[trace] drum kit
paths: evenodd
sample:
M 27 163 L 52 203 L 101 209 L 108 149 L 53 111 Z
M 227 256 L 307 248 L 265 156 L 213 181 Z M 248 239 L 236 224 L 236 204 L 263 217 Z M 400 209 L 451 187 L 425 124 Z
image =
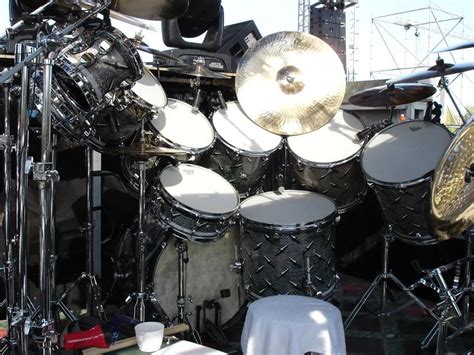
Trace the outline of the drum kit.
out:
M 5 130 L 0 142 L 4 151 L 4 167 L 7 315 L 9 330 L 7 347 L 14 353 L 28 353 L 30 335 L 44 355 L 52 352 L 57 343 L 56 305 L 71 319 L 75 316 L 55 299 L 54 186 L 60 177 L 55 165 L 55 134 L 85 147 L 88 160 L 88 215 L 87 240 L 90 258 L 92 220 L 91 215 L 91 151 L 123 157 L 130 185 L 138 194 L 139 206 L 135 226 L 120 240 L 121 250 L 118 260 L 127 259 L 131 269 L 115 275 L 133 275 L 135 282 L 121 309 L 141 321 L 155 317 L 167 323 L 188 323 L 197 342 L 202 325 L 208 331 L 230 321 L 246 301 L 277 294 L 300 294 L 330 300 L 338 286 L 335 251 L 336 225 L 345 213 L 361 203 L 369 187 L 375 191 L 387 223 L 384 270 L 365 294 L 345 325 L 349 325 L 377 284 L 392 279 L 439 322 L 438 341 L 446 340 L 445 328 L 451 325 L 448 317 L 434 315 L 413 293 L 388 271 L 388 248 L 393 236 L 410 244 L 427 245 L 446 240 L 469 229 L 474 220 L 472 180 L 474 159 L 472 146 L 473 120 L 467 121 L 454 137 L 446 128 L 434 122 L 415 120 L 392 124 L 393 109 L 398 105 L 426 99 L 437 90 L 430 85 L 393 82 L 355 94 L 348 101 L 359 106 L 384 106 L 391 109 L 388 120 L 367 128 L 355 116 L 340 109 L 345 91 L 345 74 L 338 56 L 323 40 L 301 32 L 280 32 L 264 37 L 243 55 L 235 75 L 235 97 L 225 98 L 218 89 L 214 96 L 216 104 L 209 118 L 200 111 L 202 78 L 231 80 L 233 75 L 214 72 L 198 61 L 191 67 L 165 68 L 175 74 L 192 77 L 192 105 L 176 98 L 168 98 L 158 79 L 141 61 L 139 49 L 170 59 L 167 55 L 124 36 L 119 30 L 107 24 L 109 16 L 164 20 L 178 17 L 186 11 L 188 1 L 133 2 L 116 0 L 86 3 L 73 23 L 52 26 L 33 43 L 17 45 L 17 64 L 0 75 L 5 97 Z M 26 194 L 30 169 L 40 189 L 40 306 L 36 306 L 29 300 L 26 237 Z M 35 112 L 41 117 L 41 161 L 33 164 L 28 155 L 29 115 Z M 22 72 L 17 139 L 11 138 L 10 90 L 17 72 Z M 96 278 L 89 259 L 87 273 L 79 278 L 89 280 L 89 298 L 94 301 L 88 311 L 105 317 Z M 412 74 L 412 79 L 449 75 L 471 69 L 470 64 L 456 66 L 440 65 L 421 74 Z M 458 292 L 443 286 L 445 308 L 457 308 L 456 300 L 468 293 L 470 285 Z M 11 164 L 14 147 L 17 156 L 16 187 L 12 186 Z M 426 285 L 433 279 L 445 282 L 439 270 L 428 272 Z M 206 319 L 209 308 L 215 311 L 214 323 Z M 470 257 L 463 259 L 469 281 Z M 50 3 L 34 11 L 40 14 Z M 18 201 L 13 209 L 13 195 Z

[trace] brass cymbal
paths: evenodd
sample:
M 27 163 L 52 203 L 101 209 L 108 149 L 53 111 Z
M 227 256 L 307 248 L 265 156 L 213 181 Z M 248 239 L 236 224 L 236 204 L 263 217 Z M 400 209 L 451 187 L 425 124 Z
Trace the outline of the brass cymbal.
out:
M 279 135 L 297 135 L 313 131 L 321 127 L 334 117 L 340 106 L 345 92 L 345 74 L 341 61 L 333 49 L 322 40 L 310 34 L 298 32 L 278 32 L 265 37 L 256 42 L 244 55 L 240 61 L 237 69 L 235 86 L 239 103 L 249 118 L 262 128 Z
M 433 86 L 428 84 L 406 83 L 399 83 L 401 84 L 388 85 L 375 87 L 364 90 L 355 94 L 349 98 L 349 102 L 357 106 L 376 107 L 393 107 L 422 100 L 431 96 L 436 92 L 436 88 Z
M 114 0 L 110 8 L 123 14 L 143 19 L 160 21 L 163 20 L 171 20 L 179 17 L 185 13 L 189 5 L 189 0 Z
M 433 229 L 439 240 L 445 240 L 455 236 L 462 232 L 474 222 L 474 177 L 471 176 L 474 168 L 474 117 L 472 117 L 456 134 L 446 152 L 440 161 L 435 171 L 431 192 L 431 213 Z
M 183 156 L 187 154 L 185 151 L 164 147 L 158 147 L 153 145 L 140 143 L 137 143 L 132 145 L 123 147 L 112 148 L 108 148 L 103 151 L 107 154 L 116 155 L 120 155 L 129 156 L 141 159 L 145 158 L 146 159 L 157 156 Z
M 231 77 L 227 75 L 219 73 L 220 72 L 215 72 L 209 69 L 202 63 L 197 62 L 193 66 L 171 67 L 166 68 L 168 71 L 173 72 L 180 74 L 197 77 L 211 78 L 220 79 L 230 79 Z
M 387 81 L 386 84 L 421 80 L 461 73 L 474 69 L 474 62 L 467 62 L 452 64 L 446 63 L 441 59 L 437 61 L 436 65 L 429 68 L 425 70 L 419 71 L 401 76 Z

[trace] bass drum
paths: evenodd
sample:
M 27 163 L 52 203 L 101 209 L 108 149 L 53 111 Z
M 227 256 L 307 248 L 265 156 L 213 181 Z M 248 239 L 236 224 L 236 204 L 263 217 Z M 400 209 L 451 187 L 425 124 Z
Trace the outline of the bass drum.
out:
M 186 265 L 186 300 L 185 312 L 190 312 L 194 325 L 202 329 L 198 323 L 196 307 L 203 306 L 205 301 L 217 301 L 220 306 L 219 324 L 222 325 L 230 322 L 237 314 L 246 301 L 246 297 L 241 280 L 241 274 L 237 267 L 240 259 L 240 235 L 236 225 L 230 232 L 216 242 L 208 243 L 187 243 L 189 261 Z M 150 268 L 153 285 L 159 304 L 171 320 L 177 313 L 178 277 L 178 255 L 175 245 L 177 238 L 166 235 L 161 237 L 154 267 Z M 214 310 L 208 310 L 206 317 L 214 322 Z M 227 297 L 221 297 L 224 293 Z

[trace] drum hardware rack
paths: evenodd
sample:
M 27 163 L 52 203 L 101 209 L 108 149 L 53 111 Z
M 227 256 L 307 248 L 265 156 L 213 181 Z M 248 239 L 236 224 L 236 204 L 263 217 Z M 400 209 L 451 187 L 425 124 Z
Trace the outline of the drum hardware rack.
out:
M 17 245 L 22 247 L 26 246 L 25 233 L 25 213 L 26 183 L 23 178 L 29 171 L 29 161 L 26 156 L 28 126 L 27 128 L 28 65 L 38 57 L 43 56 L 43 102 L 41 144 L 41 161 L 33 165 L 33 180 L 38 182 L 40 193 L 40 291 L 40 319 L 34 320 L 31 327 L 32 337 L 41 350 L 42 354 L 51 354 L 57 337 L 52 311 L 52 295 L 54 288 L 54 267 L 55 261 L 54 248 L 54 183 L 59 180 L 59 174 L 55 169 L 53 147 L 54 143 L 51 127 L 51 99 L 53 67 L 57 48 L 60 43 L 57 39 L 62 38 L 80 26 L 87 20 L 110 6 L 110 0 L 105 0 L 74 23 L 59 31 L 54 32 L 43 40 L 38 49 L 34 50 L 0 75 L 0 82 L 4 88 L 5 106 L 5 130 L 1 142 L 4 152 L 4 166 L 5 178 L 4 182 L 5 202 L 5 239 L 7 247 L 6 276 L 6 284 L 7 296 L 6 300 L 8 333 L 6 349 L 14 353 L 28 353 L 28 341 L 29 323 L 25 265 L 26 259 L 25 248 L 18 249 Z M 13 191 L 11 184 L 11 156 L 13 152 L 13 139 L 10 135 L 10 90 L 14 74 L 22 72 L 19 128 L 17 153 L 19 157 L 17 171 L 20 172 L 17 187 L 19 191 L 18 212 L 18 234 L 14 233 L 11 213 L 13 209 L 12 201 Z M 38 14 L 53 3 L 49 2 L 33 12 Z M 18 53 L 17 60 L 23 54 L 21 48 L 17 47 Z M 20 305 L 16 299 L 16 294 L 20 294 Z M 21 27 L 21 22 L 13 26 Z

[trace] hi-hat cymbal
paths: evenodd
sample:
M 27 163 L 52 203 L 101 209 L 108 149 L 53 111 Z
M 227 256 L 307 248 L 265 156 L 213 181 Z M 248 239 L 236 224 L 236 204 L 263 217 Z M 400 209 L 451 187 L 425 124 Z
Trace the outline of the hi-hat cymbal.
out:
M 244 55 L 237 68 L 235 85 L 239 103 L 249 118 L 262 128 L 279 135 L 298 135 L 316 130 L 333 118 L 340 106 L 345 92 L 345 74 L 341 61 L 333 49 L 322 40 L 310 34 L 298 32 L 278 32 L 265 37 L 256 42 Z
M 160 21 L 163 20 L 171 20 L 179 17 L 185 13 L 189 5 L 189 0 L 114 0 L 110 8 L 127 15 L 143 19 Z
M 451 51 L 462 49 L 473 48 L 474 46 L 474 40 L 469 41 L 460 43 L 450 46 L 434 51 L 434 53 L 438 53 L 442 52 Z
M 455 236 L 462 232 L 474 222 L 474 177 L 472 177 L 472 169 L 474 169 L 474 117 L 472 117 L 457 133 L 438 165 L 435 171 L 431 194 L 431 213 L 434 232 L 440 240 L 445 240 Z
M 176 67 L 167 67 L 167 71 L 190 76 L 207 78 L 224 79 L 229 79 L 232 77 L 211 70 L 207 68 L 204 64 L 200 63 L 196 63 L 192 66 Z
M 436 92 L 436 88 L 434 86 L 426 84 L 406 84 L 400 84 L 388 85 L 370 88 L 357 93 L 349 98 L 349 102 L 357 106 L 376 107 L 393 107 L 418 101 L 425 99 L 431 96 Z
M 456 74 L 468 71 L 474 69 L 474 62 L 466 62 L 454 64 L 444 63 L 444 60 L 438 60 L 436 65 L 428 69 L 412 73 L 388 80 L 387 83 L 397 83 L 411 81 L 415 81 L 449 75 Z
M 130 146 L 121 147 L 113 148 L 108 148 L 103 151 L 107 154 L 116 155 L 120 155 L 129 156 L 142 159 L 142 158 L 146 158 L 145 159 L 157 156 L 186 156 L 187 152 L 180 150 L 170 148 L 153 146 L 149 144 L 138 143 Z

